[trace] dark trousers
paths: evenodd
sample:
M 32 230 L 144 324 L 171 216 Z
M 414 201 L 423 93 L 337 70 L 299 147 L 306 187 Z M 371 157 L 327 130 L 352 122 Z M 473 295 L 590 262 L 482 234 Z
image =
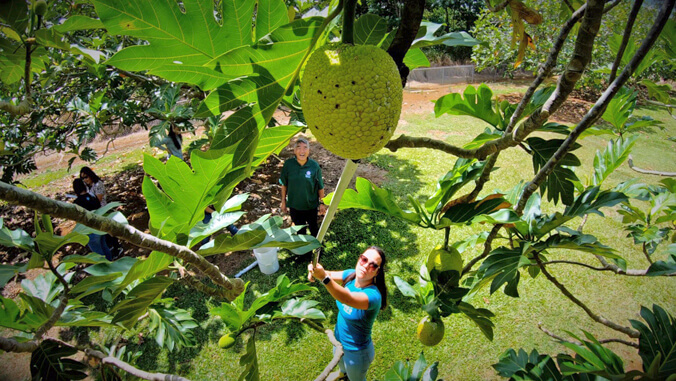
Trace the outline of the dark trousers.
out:
M 298 210 L 293 208 L 289 208 L 290 214 L 292 220 L 295 225 L 307 225 L 310 230 L 310 234 L 315 237 L 317 236 L 319 230 L 318 221 L 317 223 L 318 215 L 318 210 L 317 208 L 309 210 Z M 306 234 L 306 229 L 305 227 L 299 231 L 298 234 Z

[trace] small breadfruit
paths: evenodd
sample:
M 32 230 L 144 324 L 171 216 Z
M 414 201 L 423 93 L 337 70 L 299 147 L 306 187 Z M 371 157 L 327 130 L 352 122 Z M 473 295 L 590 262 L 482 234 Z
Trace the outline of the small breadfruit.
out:
M 430 346 L 434 346 L 438 344 L 443 338 L 445 329 L 443 321 L 439 319 L 438 320 L 430 317 L 431 316 L 425 316 L 419 323 L 416 330 L 418 339 L 423 345 Z
M 328 44 L 317 50 L 308 59 L 301 85 L 301 102 L 305 119 L 312 133 L 323 146 L 335 154 L 344 158 L 356 160 L 366 157 L 379 150 L 390 140 L 398 123 L 401 110 L 403 93 L 400 76 L 395 63 L 387 52 L 375 46 L 366 45 Z
M 426 265 L 429 272 L 435 269 L 440 272 L 452 270 L 458 271 L 460 273 L 462 272 L 463 264 L 463 260 L 461 255 L 455 248 L 451 247 L 447 250 L 446 250 L 440 245 L 434 248 L 430 253 Z
M 232 347 L 235 343 L 235 338 L 230 335 L 231 334 L 226 334 L 221 337 L 218 342 L 218 346 L 221 348 L 226 349 Z
M 45 0 L 39 0 L 34 3 L 34 13 L 39 16 L 44 16 L 47 10 L 47 4 Z

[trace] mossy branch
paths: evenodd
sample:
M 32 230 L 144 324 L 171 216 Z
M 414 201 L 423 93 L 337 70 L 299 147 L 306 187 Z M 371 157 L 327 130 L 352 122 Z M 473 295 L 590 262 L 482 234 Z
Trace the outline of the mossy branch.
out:
M 143 248 L 162 252 L 180 259 L 192 265 L 219 286 L 223 287 L 227 298 L 233 301 L 244 289 L 244 282 L 240 279 L 229 280 L 225 275 L 220 272 L 219 268 L 188 248 L 147 234 L 131 226 L 95 214 L 75 205 L 51 199 L 31 191 L 19 188 L 0 181 L 0 199 L 25 206 L 42 213 L 61 218 L 69 219 L 100 231 L 105 232 Z
M 531 195 L 538 189 L 540 185 L 551 173 L 559 162 L 570 150 L 581 134 L 598 120 L 612 99 L 633 74 L 640 63 L 655 43 L 668 19 L 674 6 L 675 0 L 669 0 L 664 2 L 655 22 L 651 29 L 634 56 L 626 66 L 621 73 L 596 102 L 549 160 L 526 186 L 515 210 L 517 213 L 521 213 Z M 594 37 L 600 26 L 603 5 L 603 1 L 588 1 L 589 8 L 584 17 L 576 43 L 574 55 L 565 73 L 561 76 L 557 88 L 543 107 L 544 112 L 555 111 L 572 90 L 575 83 L 590 60 Z

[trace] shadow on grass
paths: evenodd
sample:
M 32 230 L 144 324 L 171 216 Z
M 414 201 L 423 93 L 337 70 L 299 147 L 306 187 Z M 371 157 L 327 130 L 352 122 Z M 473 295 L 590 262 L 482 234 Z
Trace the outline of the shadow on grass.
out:
M 393 191 L 393 196 L 399 206 L 405 209 L 409 202 L 406 195 L 410 194 L 415 195 L 424 184 L 420 178 L 422 174 L 418 167 L 408 160 L 403 160 L 391 154 L 377 154 L 368 159 L 370 163 L 383 169 L 388 172 L 387 177 L 388 179 L 384 185 L 388 189 Z

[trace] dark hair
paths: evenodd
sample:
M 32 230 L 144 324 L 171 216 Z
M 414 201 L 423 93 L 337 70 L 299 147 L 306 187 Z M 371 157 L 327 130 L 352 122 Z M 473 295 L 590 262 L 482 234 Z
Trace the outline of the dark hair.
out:
M 76 195 L 79 195 L 84 192 L 87 192 L 87 188 L 84 182 L 81 178 L 77 178 L 73 180 L 73 189 Z
M 181 135 L 182 134 L 176 134 L 173 129 L 173 127 L 170 127 L 168 131 L 168 135 L 172 140 L 173 141 L 175 146 L 179 149 L 181 149 L 182 145 L 182 141 L 183 139 Z
M 381 311 L 387 307 L 387 288 L 385 280 L 385 268 L 387 260 L 383 249 L 377 246 L 371 246 L 364 251 L 370 250 L 374 250 L 378 253 L 381 258 L 381 263 L 379 267 L 376 275 L 373 279 L 374 284 L 378 289 L 381 295 Z M 356 278 L 356 272 L 352 272 L 345 280 L 343 284 L 345 285 Z
M 92 169 L 86 166 L 84 167 L 82 167 L 80 171 L 80 175 L 85 174 L 91 179 L 92 179 L 92 182 L 95 183 L 99 182 L 101 180 L 99 176 L 96 175 Z

